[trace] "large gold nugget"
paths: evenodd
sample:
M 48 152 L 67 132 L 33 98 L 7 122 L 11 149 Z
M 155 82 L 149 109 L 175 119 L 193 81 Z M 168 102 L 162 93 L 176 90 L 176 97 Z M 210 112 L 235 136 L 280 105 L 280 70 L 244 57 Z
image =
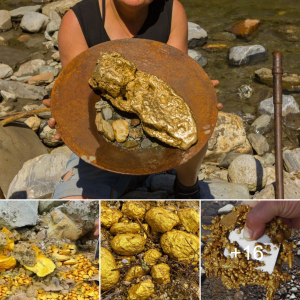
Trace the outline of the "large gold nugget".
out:
M 120 274 L 118 270 L 116 271 L 112 271 L 112 270 L 117 268 L 116 264 L 115 259 L 111 253 L 106 249 L 102 247 L 101 248 L 101 290 L 105 291 L 110 289 L 118 282 Z
M 193 208 L 186 208 L 178 210 L 178 216 L 181 222 L 185 228 L 188 232 L 197 232 L 199 229 L 199 213 Z
M 199 238 L 195 235 L 187 233 L 183 231 L 175 230 L 173 230 L 163 234 L 160 241 L 161 246 L 164 252 L 169 255 L 172 259 L 185 262 L 194 264 L 199 261 Z
M 111 246 L 116 253 L 122 255 L 134 255 L 139 253 L 143 251 L 146 243 L 146 239 L 138 234 L 120 234 L 116 236 L 115 236 L 111 242 Z
M 128 233 L 139 233 L 141 230 L 141 228 L 139 224 L 135 223 L 115 223 L 110 229 L 110 233 L 114 235 Z
M 105 98 L 109 99 L 114 106 L 121 110 L 137 114 L 141 121 L 143 128 L 150 136 L 154 137 L 171 146 L 186 150 L 197 142 L 197 129 L 193 114 L 190 108 L 178 94 L 167 84 L 156 76 L 139 71 L 135 72 L 136 68 L 134 64 L 124 59 L 121 54 L 114 52 L 101 52 L 95 69 L 89 83 L 93 89 L 100 89 Z
M 163 233 L 171 230 L 175 226 L 179 223 L 179 217 L 174 213 L 168 210 L 161 207 L 153 207 L 146 213 L 145 218 L 146 222 L 150 225 L 151 229 L 157 232 Z
M 128 296 L 127 300 L 146 300 L 150 298 L 150 297 L 155 291 L 154 285 L 150 278 L 147 280 L 143 281 L 136 285 L 133 285 L 128 291 Z

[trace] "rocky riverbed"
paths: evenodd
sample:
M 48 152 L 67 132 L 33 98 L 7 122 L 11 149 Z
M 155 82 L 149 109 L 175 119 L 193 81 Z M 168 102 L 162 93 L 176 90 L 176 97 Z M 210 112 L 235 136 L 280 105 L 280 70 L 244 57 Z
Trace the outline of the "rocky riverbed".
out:
M 294 12 L 300 9 L 300 4 L 293 1 L 278 1 L 278 5 L 265 14 L 265 3 L 254 7 L 246 1 L 224 1 L 218 2 L 214 0 L 206 4 L 200 1 L 182 1 L 189 21 L 189 55 L 205 69 L 211 78 L 220 80 L 220 85 L 216 88 L 218 99 L 224 106 L 224 111 L 220 112 L 216 128 L 210 140 L 205 160 L 199 172 L 201 183 L 201 197 L 205 199 L 234 199 L 257 198 L 265 199 L 274 198 L 274 150 L 273 117 L 271 69 L 272 65 L 272 51 L 281 49 L 284 53 L 283 100 L 283 134 L 285 177 L 285 198 L 300 198 L 300 163 L 299 130 L 300 126 L 299 95 L 300 88 L 299 64 L 297 56 L 300 27 L 294 24 L 299 23 L 299 15 Z M 41 101 L 49 96 L 61 68 L 57 38 L 61 19 L 67 10 L 80 0 L 63 0 L 57 1 L 45 0 L 23 1 L 1 1 L 0 8 L 0 119 L 4 119 L 18 112 L 44 108 Z M 55 132 L 47 124 L 51 112 L 43 112 L 29 118 L 23 118 L 4 127 L 0 125 L 0 139 L 2 143 L 0 150 L 0 168 L 5 171 L 0 173 L 0 186 L 6 198 L 49 198 L 65 170 L 65 166 L 71 152 L 62 142 L 54 139 Z M 132 179 L 123 197 L 128 199 L 161 198 L 173 198 L 173 184 L 175 176 L 175 169 L 165 173 Z
M 219 299 L 232 300 L 256 299 L 261 300 L 265 300 L 266 290 L 265 288 L 257 285 L 249 285 L 245 287 L 241 286 L 239 291 L 233 290 L 228 290 L 223 284 L 220 278 L 216 279 L 215 277 L 208 278 L 205 274 L 205 270 L 203 266 L 204 261 L 201 261 L 201 300 L 215 300 Z M 300 252 L 298 247 L 295 249 L 293 249 L 294 257 L 293 268 L 289 270 L 287 262 L 283 264 L 282 269 L 285 273 L 288 273 L 292 277 L 291 281 L 287 281 L 280 285 L 277 290 L 274 299 L 278 300 L 281 299 L 298 299 L 300 296 L 300 277 L 299 273 L 300 261 Z M 242 205 L 240 201 L 231 202 L 225 201 L 201 201 L 201 224 L 210 225 L 213 218 L 217 215 L 229 214 L 234 206 Z M 290 242 L 294 241 L 294 243 L 298 246 L 300 245 L 300 231 L 293 229 L 291 237 L 287 240 Z M 201 229 L 201 235 L 204 236 L 208 235 L 211 231 Z M 205 242 L 201 241 L 201 248 L 204 250 Z
M 0 267 L 1 271 L 0 278 L 0 298 L 14 300 L 29 299 L 33 300 L 52 299 L 87 299 L 94 300 L 99 299 L 99 260 L 95 258 L 95 251 L 97 240 L 94 234 L 95 228 L 94 224 L 99 215 L 99 201 L 69 201 L 46 201 L 42 202 L 36 201 L 0 201 Z

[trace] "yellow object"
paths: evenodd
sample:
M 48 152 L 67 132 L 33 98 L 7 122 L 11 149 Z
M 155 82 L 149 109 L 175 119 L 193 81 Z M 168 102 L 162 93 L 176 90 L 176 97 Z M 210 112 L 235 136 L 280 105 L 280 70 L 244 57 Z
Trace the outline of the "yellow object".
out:
M 178 210 L 178 216 L 181 222 L 185 228 L 187 232 L 197 232 L 199 229 L 199 223 L 200 225 L 199 218 L 199 213 L 193 208 L 186 208 Z
M 141 201 L 127 201 L 123 204 L 122 208 L 122 212 L 130 219 L 131 219 L 135 220 L 136 217 L 143 221 L 145 213 L 146 212 L 145 207 Z
M 145 270 L 140 266 L 133 266 L 128 272 L 124 279 L 124 281 L 128 281 L 130 282 L 134 280 L 136 278 L 138 278 L 145 275 L 150 271 L 149 267 L 145 267 L 148 269 L 146 270 Z
M 128 233 L 139 233 L 141 230 L 141 228 L 139 224 L 135 223 L 115 223 L 110 229 L 110 233 L 114 235 Z
M 105 291 L 110 289 L 118 282 L 120 273 L 117 269 L 117 271 L 112 271 L 110 270 L 115 269 L 117 268 L 115 260 L 112 254 L 106 249 L 102 247 L 101 248 L 101 290 Z
M 151 275 L 154 281 L 158 283 L 165 284 L 169 282 L 170 282 L 170 268 L 167 264 L 163 263 L 162 264 L 154 265 L 151 270 Z
M 162 256 L 162 253 L 155 249 L 151 249 L 147 251 L 146 250 L 143 260 L 149 265 L 154 265 L 156 264 L 158 259 Z
M 160 242 L 164 253 L 168 254 L 172 259 L 188 263 L 191 263 L 193 259 L 193 264 L 196 264 L 199 260 L 199 239 L 196 235 L 187 233 L 183 231 L 176 230 L 172 230 L 162 235 Z
M 122 255 L 134 255 L 139 253 L 143 251 L 146 243 L 146 239 L 140 235 L 138 234 L 120 234 L 116 236 L 115 236 L 111 242 L 111 246 L 116 253 Z
M 37 274 L 37 276 L 42 277 L 43 277 L 51 273 L 55 270 L 56 267 L 54 263 L 42 253 L 42 251 L 34 245 L 32 245 L 32 248 L 35 250 L 36 254 L 36 264 L 32 267 L 31 267 L 24 265 L 25 268 Z
M 6 244 L 1 246 L 0 247 L 0 254 L 4 254 L 4 255 L 8 253 L 13 251 L 14 249 L 14 242 L 15 240 L 13 236 L 12 232 L 10 232 L 7 228 L 3 227 L 0 233 L 0 235 L 4 235 L 6 239 Z
M 163 233 L 171 230 L 175 226 L 179 223 L 179 217 L 173 212 L 164 208 L 160 207 L 152 207 L 146 214 L 145 218 L 146 222 L 150 225 L 151 229 L 157 232 Z
M 8 270 L 13 269 L 16 265 L 17 261 L 16 260 L 13 256 L 6 257 L 5 255 L 0 255 L 0 271 L 1 269 Z
M 117 221 L 124 215 L 118 210 L 109 208 L 103 205 L 101 205 L 101 223 L 104 227 L 109 228 L 114 224 L 119 222 Z
M 155 292 L 155 288 L 153 283 L 150 278 L 147 280 L 143 281 L 138 284 L 131 287 L 128 291 L 128 295 L 127 300 L 145 300 L 149 299 L 151 295 Z

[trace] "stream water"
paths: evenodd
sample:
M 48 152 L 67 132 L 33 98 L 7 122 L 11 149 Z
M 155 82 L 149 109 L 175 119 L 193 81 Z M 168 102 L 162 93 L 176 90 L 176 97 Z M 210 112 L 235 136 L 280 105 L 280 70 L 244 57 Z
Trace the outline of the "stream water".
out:
M 217 79 L 221 82 L 217 88 L 218 99 L 224 106 L 224 111 L 236 114 L 243 117 L 247 131 L 253 119 L 250 115 L 258 117 L 257 108 L 260 101 L 272 96 L 272 88 L 266 86 L 255 81 L 253 72 L 263 67 L 272 68 L 272 52 L 276 50 L 283 52 L 283 70 L 288 73 L 300 74 L 300 62 L 299 58 L 300 48 L 300 0 L 211 0 L 207 1 L 199 0 L 180 0 L 184 7 L 189 21 L 198 24 L 208 32 L 208 44 L 225 44 L 229 47 L 219 52 L 208 52 L 200 48 L 195 48 L 209 61 L 205 69 L 211 79 Z M 256 44 L 263 45 L 268 49 L 268 58 L 255 64 L 233 67 L 228 65 L 228 52 L 231 47 Z M 0 50 L 0 58 L 3 63 L 15 64 L 22 53 L 27 57 L 36 50 L 36 44 L 41 43 L 44 38 L 42 34 L 35 35 L 36 42 L 34 50 L 30 46 L 25 49 L 23 44 L 14 42 L 22 33 L 19 28 L 16 32 L 10 31 L 0 35 L 10 40 L 10 47 L 14 51 L 9 51 L 2 46 Z M 257 33 L 247 39 L 237 39 L 232 34 L 228 34 L 224 30 L 237 21 L 241 21 L 248 18 L 261 20 L 261 25 Z M 284 146 L 295 148 L 299 146 L 299 141 L 300 115 L 291 115 L 284 120 L 283 141 Z M 1 0 L 0 9 L 11 10 L 21 6 L 35 5 L 34 1 L 22 0 Z M 238 94 L 238 88 L 243 85 L 250 85 L 254 90 L 253 96 L 248 100 L 241 100 Z M 273 149 L 273 135 L 269 133 L 265 136 Z M 300 93 L 291 93 L 296 100 L 300 105 Z M 289 26 L 294 33 L 289 33 Z

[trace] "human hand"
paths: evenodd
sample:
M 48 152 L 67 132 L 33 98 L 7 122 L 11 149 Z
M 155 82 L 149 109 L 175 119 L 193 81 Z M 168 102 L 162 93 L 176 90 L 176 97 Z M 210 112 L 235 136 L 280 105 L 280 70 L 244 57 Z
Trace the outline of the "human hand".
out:
M 219 103 L 217 103 L 217 108 L 220 112 L 223 108 L 223 104 Z M 219 81 L 217 80 L 212 80 L 213 86 L 216 87 L 219 83 Z
M 96 231 L 94 233 L 95 236 L 99 236 L 99 230 L 100 224 L 99 217 L 95 222 Z
M 48 124 L 51 129 L 55 129 L 56 123 L 55 119 L 54 118 L 50 118 L 48 122 Z M 44 105 L 48 107 L 51 107 L 51 100 L 49 99 L 44 99 L 43 102 Z M 55 139 L 60 140 L 61 140 L 61 135 L 58 133 L 57 132 L 54 136 Z
M 270 222 L 273 218 L 277 216 L 281 217 L 284 223 L 290 227 L 300 229 L 300 201 L 260 201 L 258 204 L 257 201 L 253 201 L 252 205 L 249 206 L 254 206 L 248 214 L 246 220 L 244 231 L 244 238 L 249 241 L 251 240 L 255 240 L 263 234 L 266 227 L 266 223 Z M 244 204 L 250 204 L 251 200 L 243 203 Z

